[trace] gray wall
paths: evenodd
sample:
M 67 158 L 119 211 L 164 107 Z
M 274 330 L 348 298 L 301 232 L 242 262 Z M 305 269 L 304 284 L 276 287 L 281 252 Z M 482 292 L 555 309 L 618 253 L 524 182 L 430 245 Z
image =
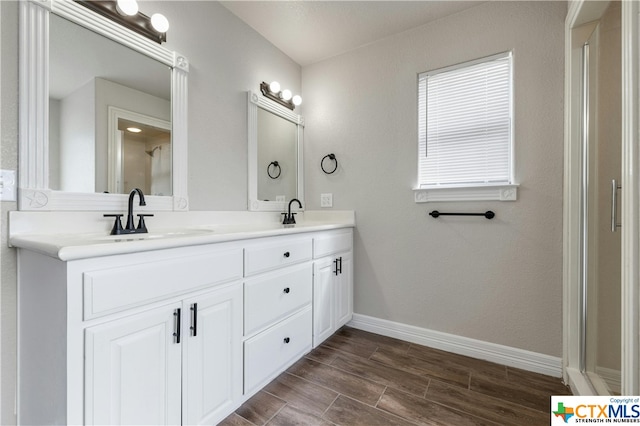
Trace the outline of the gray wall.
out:
M 7 246 L 8 212 L 17 208 L 16 203 L 3 201 L 0 205 L 1 214 L 0 247 L 0 410 L 0 424 L 15 424 L 14 412 L 15 402 L 16 369 L 16 252 Z M 1 169 L 17 170 L 18 152 L 17 140 L 18 136 L 18 65 L 17 45 L 18 35 L 17 2 L 1 1 L 0 6 L 0 83 L 0 165 Z
M 189 76 L 189 193 L 191 210 L 245 210 L 247 206 L 247 143 L 246 90 L 257 90 L 259 82 L 277 80 L 304 98 L 307 208 L 318 209 L 320 193 L 333 192 L 335 209 L 356 209 L 358 225 L 355 252 L 355 311 L 363 314 L 557 356 L 561 353 L 563 30 L 565 3 L 492 2 L 303 69 L 215 2 L 146 1 L 141 3 L 142 13 L 164 12 L 171 24 L 166 46 L 187 56 L 192 64 Z M 522 185 L 517 203 L 456 203 L 431 205 L 413 203 L 412 189 L 416 179 L 416 73 L 510 49 L 515 52 L 516 140 L 517 178 Z M 1 423 L 13 424 L 15 376 L 15 253 L 6 247 L 6 216 L 16 204 L 2 202 L 2 280 L 0 292 L 0 373 Z M 1 4 L 1 94 L 2 168 L 17 169 L 17 3 L 2 0 Z M 433 220 L 425 213 L 431 209 L 495 210 L 498 216 L 491 223 L 483 219 Z M 320 171 L 319 160 L 329 152 L 337 153 L 340 169 L 328 177 Z
M 149 15 L 158 11 L 168 17 L 171 26 L 165 46 L 188 57 L 190 61 L 188 104 L 189 112 L 189 170 L 188 174 L 190 203 L 191 210 L 247 210 L 247 90 L 259 91 L 259 82 L 277 80 L 297 94 L 301 92 L 301 69 L 298 65 L 216 2 L 206 1 L 145 1 L 140 4 L 141 12 Z M 0 242 L 2 261 L 2 279 L 0 291 L 0 397 L 1 401 L 0 424 L 15 424 L 14 414 L 16 363 L 16 263 L 14 250 L 7 248 L 7 212 L 16 208 L 15 203 L 2 202 L 2 236 Z M 1 58 L 1 106 L 2 168 L 17 170 L 17 93 L 18 7 L 15 1 L 0 1 Z
M 305 169 L 307 208 L 320 208 L 320 193 L 333 192 L 334 208 L 356 210 L 355 259 L 355 312 L 361 314 L 550 355 L 561 356 L 563 132 L 563 67 L 565 2 L 488 2 L 463 12 L 303 69 L 305 132 Z M 417 180 L 417 73 L 509 50 L 514 52 L 515 165 L 517 182 L 521 183 L 517 202 L 470 202 L 415 204 L 412 190 Z M 442 211 L 495 211 L 498 217 L 490 222 L 483 218 L 431 218 L 426 213 L 434 209 Z M 333 151 L 341 164 L 337 173 L 325 176 L 320 169 L 320 158 Z

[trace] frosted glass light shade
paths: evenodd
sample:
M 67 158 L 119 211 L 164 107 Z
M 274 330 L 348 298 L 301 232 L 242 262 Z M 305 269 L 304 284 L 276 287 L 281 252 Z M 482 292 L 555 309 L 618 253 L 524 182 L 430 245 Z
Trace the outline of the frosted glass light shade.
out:
M 156 30 L 161 33 L 165 33 L 168 31 L 169 27 L 169 22 L 167 18 L 163 15 L 158 13 L 156 13 L 151 16 L 151 23 L 155 30 Z
M 116 7 L 118 13 L 128 16 L 133 16 L 137 14 L 139 9 L 138 5 L 136 0 L 117 0 Z
M 281 87 L 279 82 L 275 81 L 272 81 L 269 86 L 269 90 L 273 93 L 277 93 L 279 92 Z
M 290 90 L 286 89 L 282 91 L 282 99 L 286 100 L 287 101 L 291 99 L 292 97 L 292 93 Z
M 302 98 L 298 95 L 294 95 L 292 99 L 293 104 L 297 106 L 301 104 L 302 102 Z

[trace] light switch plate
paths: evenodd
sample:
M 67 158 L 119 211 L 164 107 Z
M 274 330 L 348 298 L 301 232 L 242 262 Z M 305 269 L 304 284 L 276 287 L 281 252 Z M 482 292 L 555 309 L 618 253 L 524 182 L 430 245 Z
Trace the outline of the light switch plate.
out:
M 0 170 L 0 200 L 5 201 L 16 201 L 16 174 L 15 170 Z
M 332 193 L 325 193 L 321 194 L 321 207 L 325 208 L 329 208 L 333 207 L 333 204 Z

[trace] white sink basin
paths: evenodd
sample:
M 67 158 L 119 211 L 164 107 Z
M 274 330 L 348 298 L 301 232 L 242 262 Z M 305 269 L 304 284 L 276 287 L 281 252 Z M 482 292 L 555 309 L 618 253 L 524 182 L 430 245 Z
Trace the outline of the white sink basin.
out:
M 209 235 L 215 231 L 209 228 L 189 228 L 187 229 L 156 231 L 147 233 L 114 235 L 95 237 L 89 237 L 86 239 L 95 241 L 99 243 L 106 242 L 125 242 L 129 241 L 152 240 L 183 237 L 188 237 L 202 235 Z

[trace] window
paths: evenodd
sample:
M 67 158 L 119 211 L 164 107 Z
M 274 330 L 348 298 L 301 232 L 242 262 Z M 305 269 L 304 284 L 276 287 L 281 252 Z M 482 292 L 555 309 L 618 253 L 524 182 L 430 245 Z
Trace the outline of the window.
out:
M 509 52 L 458 65 L 420 74 L 418 80 L 419 95 L 418 114 L 419 157 L 417 201 L 432 201 L 464 199 L 515 199 L 515 186 L 513 182 L 512 143 L 512 54 Z

